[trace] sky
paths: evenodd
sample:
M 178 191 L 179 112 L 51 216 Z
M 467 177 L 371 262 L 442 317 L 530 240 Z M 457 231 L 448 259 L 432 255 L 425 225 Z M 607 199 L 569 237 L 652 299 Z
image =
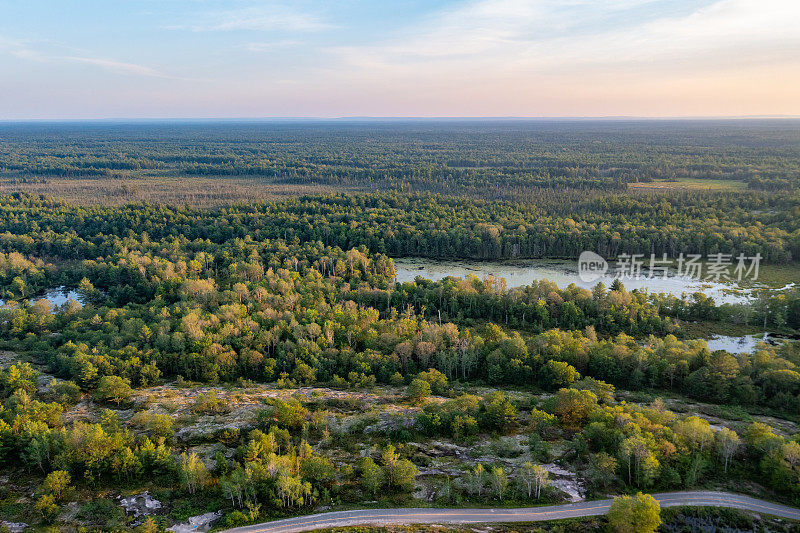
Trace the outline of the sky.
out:
M 800 0 L 291 0 L 0 0 L 0 119 L 334 117 L 490 117 L 639 116 L 643 117 L 800 116 Z

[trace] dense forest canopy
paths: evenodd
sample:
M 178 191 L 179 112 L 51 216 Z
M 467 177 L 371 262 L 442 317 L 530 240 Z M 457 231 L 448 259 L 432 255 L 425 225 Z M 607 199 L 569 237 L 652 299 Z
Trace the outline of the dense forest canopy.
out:
M 800 500 L 800 347 L 797 342 L 759 343 L 751 354 L 714 350 L 694 333 L 731 327 L 796 336 L 800 327 L 800 288 L 754 289 L 750 302 L 719 305 L 701 292 L 679 297 L 628 289 L 619 281 L 589 289 L 542 280 L 514 289 L 493 276 L 398 282 L 394 258 L 412 256 L 464 259 L 575 258 L 586 249 L 610 258 L 624 254 L 760 254 L 766 264 L 793 272 L 800 254 L 800 131 L 794 121 L 488 121 L 349 122 L 0 124 L 0 189 L 0 225 L 0 463 L 24 490 L 0 482 L 0 512 L 40 526 L 65 522 L 115 531 L 135 525 L 149 533 L 200 512 L 224 511 L 226 526 L 381 498 L 381 504 L 413 505 L 433 486 L 429 501 L 442 505 L 561 502 L 565 494 L 549 486 L 550 473 L 569 468 L 587 495 L 692 488 L 732 489 L 797 504 Z M 126 516 L 109 496 L 148 489 L 166 502 L 172 520 Z M 198 188 L 230 186 L 237 175 L 235 201 L 190 202 Z M 60 195 L 71 182 L 97 182 L 97 196 L 73 203 Z M 284 187 L 290 198 L 268 201 L 254 192 L 268 184 Z M 73 291 L 58 307 L 42 296 L 57 288 Z M 325 194 L 302 194 L 312 184 L 325 184 Z M 632 186 L 644 183 L 684 185 L 654 189 Z
M 800 134 L 795 120 L 735 121 L 559 120 L 344 121 L 302 122 L 71 123 L 0 124 L 0 169 L 6 177 L 22 180 L 90 176 L 126 179 L 153 172 L 189 176 L 258 176 L 283 185 L 324 184 L 335 186 L 379 187 L 405 191 L 452 192 L 455 187 L 463 193 L 509 197 L 526 193 L 532 187 L 622 190 L 627 183 L 679 178 L 724 179 L 746 182 L 752 190 L 792 190 L 800 183 Z
M 800 198 L 791 196 L 729 193 L 688 193 L 657 199 L 648 194 L 640 194 L 587 198 L 578 193 L 551 193 L 543 194 L 536 202 L 518 203 L 502 201 L 491 202 L 429 195 L 344 195 L 302 198 L 280 202 L 236 204 L 210 210 L 149 204 L 128 204 L 122 208 L 102 207 L 75 208 L 54 200 L 17 195 L 15 200 L 0 204 L 0 227 L 7 229 L 4 238 L 17 241 L 21 251 L 43 255 L 53 254 L 65 257 L 107 247 L 131 234 L 145 234 L 153 240 L 179 236 L 221 243 L 233 238 L 276 239 L 320 242 L 345 249 L 361 246 L 393 256 L 422 256 L 436 258 L 576 258 L 583 250 L 592 250 L 610 258 L 622 253 L 666 254 L 674 258 L 680 253 L 761 255 L 768 262 L 788 262 L 800 256 Z

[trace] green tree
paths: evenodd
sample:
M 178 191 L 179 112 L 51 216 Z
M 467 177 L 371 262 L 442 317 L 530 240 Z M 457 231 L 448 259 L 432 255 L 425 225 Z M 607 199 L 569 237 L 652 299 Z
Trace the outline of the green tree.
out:
M 135 529 L 135 533 L 158 533 L 160 530 L 155 520 L 152 516 L 148 516 L 141 525 L 140 525 Z
M 729 461 L 735 454 L 740 447 L 741 441 L 737 433 L 729 428 L 723 428 L 716 432 L 715 439 L 717 450 L 724 461 L 724 471 L 727 472 L 728 465 Z
M 42 484 L 41 489 L 44 494 L 52 494 L 56 500 L 60 500 L 64 492 L 69 486 L 71 482 L 71 477 L 69 473 L 62 470 L 49 472 Z
M 371 458 L 367 457 L 362 460 L 360 464 L 360 470 L 361 484 L 365 491 L 375 497 L 383 484 L 385 477 L 383 470 Z
M 517 472 L 517 479 L 523 484 L 529 499 L 535 492 L 535 497 L 539 499 L 542 488 L 546 487 L 549 483 L 549 472 L 543 466 L 526 462 Z
M 516 425 L 518 418 L 518 412 L 506 393 L 501 391 L 495 391 L 487 396 L 485 400 L 481 403 L 480 418 L 481 424 L 488 429 L 501 432 L 504 432 Z
M 129 380 L 116 376 L 105 376 L 100 379 L 95 392 L 95 397 L 101 401 L 111 401 L 119 405 L 121 402 L 126 401 L 132 396 L 133 392 Z
M 502 501 L 505 492 L 508 486 L 508 477 L 502 467 L 493 467 L 489 472 L 488 478 L 489 480 L 489 484 L 494 492 L 498 500 Z
M 40 512 L 45 522 L 52 522 L 58 516 L 58 507 L 55 501 L 55 497 L 51 494 L 44 494 L 36 501 L 35 506 L 36 510 Z
M 619 533 L 653 533 L 661 523 L 659 503 L 652 496 L 639 492 L 634 496 L 623 495 L 615 498 L 608 511 L 608 520 L 612 529 Z
M 406 392 L 406 397 L 414 403 L 418 404 L 421 403 L 431 395 L 431 387 L 427 380 L 416 378 L 408 385 Z
M 198 489 L 204 485 L 208 476 L 207 469 L 196 453 L 187 454 L 183 452 L 180 457 L 179 468 L 182 484 L 190 494 L 194 494 Z

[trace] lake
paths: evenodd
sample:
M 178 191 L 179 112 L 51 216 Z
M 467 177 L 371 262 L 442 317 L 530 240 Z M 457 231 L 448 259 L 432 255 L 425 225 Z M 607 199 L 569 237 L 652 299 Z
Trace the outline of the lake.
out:
M 518 287 L 531 284 L 535 280 L 546 279 L 553 282 L 560 288 L 564 288 L 573 283 L 579 287 L 590 289 L 599 282 L 603 282 L 608 288 L 615 278 L 610 272 L 594 282 L 583 282 L 578 275 L 577 261 L 530 260 L 509 262 L 453 261 L 440 261 L 421 258 L 400 258 L 394 260 L 397 271 L 397 282 L 411 282 L 418 276 L 433 280 L 440 280 L 448 276 L 463 278 L 471 274 L 481 278 L 487 275 L 505 278 L 508 287 Z M 658 278 L 622 279 L 627 290 L 639 289 L 654 293 L 663 293 L 679 297 L 701 291 L 707 296 L 713 298 L 717 305 L 725 303 L 746 303 L 751 295 L 751 289 L 739 288 L 733 283 L 711 282 L 671 275 L 665 279 Z

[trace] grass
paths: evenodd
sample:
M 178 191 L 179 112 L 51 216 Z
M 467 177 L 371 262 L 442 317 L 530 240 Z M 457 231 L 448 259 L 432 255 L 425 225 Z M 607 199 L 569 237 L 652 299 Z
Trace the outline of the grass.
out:
M 704 190 L 727 191 L 737 191 L 744 190 L 747 185 L 745 182 L 734 180 L 720 179 L 679 178 L 673 181 L 667 180 L 655 180 L 651 182 L 645 182 L 629 183 L 629 188 L 634 189 L 651 190 Z
M 273 201 L 305 195 L 350 191 L 347 187 L 332 187 L 323 185 L 283 184 L 270 179 L 255 176 L 243 177 L 148 176 L 138 175 L 132 179 L 122 180 L 99 178 L 52 178 L 39 182 L 19 182 L 0 175 L 0 196 L 17 192 L 49 195 L 76 205 L 122 205 L 128 202 L 143 201 L 176 205 L 188 204 L 203 207 L 222 205 L 236 202 Z
M 745 325 L 722 321 L 714 321 L 692 322 L 680 321 L 679 324 L 686 340 L 693 339 L 706 339 L 713 335 L 718 335 L 738 337 L 748 335 L 763 333 L 763 329 L 756 324 Z
M 772 288 L 782 288 L 789 284 L 794 283 L 800 284 L 800 263 L 794 262 L 786 264 L 761 264 L 759 270 L 759 275 L 756 283 Z

